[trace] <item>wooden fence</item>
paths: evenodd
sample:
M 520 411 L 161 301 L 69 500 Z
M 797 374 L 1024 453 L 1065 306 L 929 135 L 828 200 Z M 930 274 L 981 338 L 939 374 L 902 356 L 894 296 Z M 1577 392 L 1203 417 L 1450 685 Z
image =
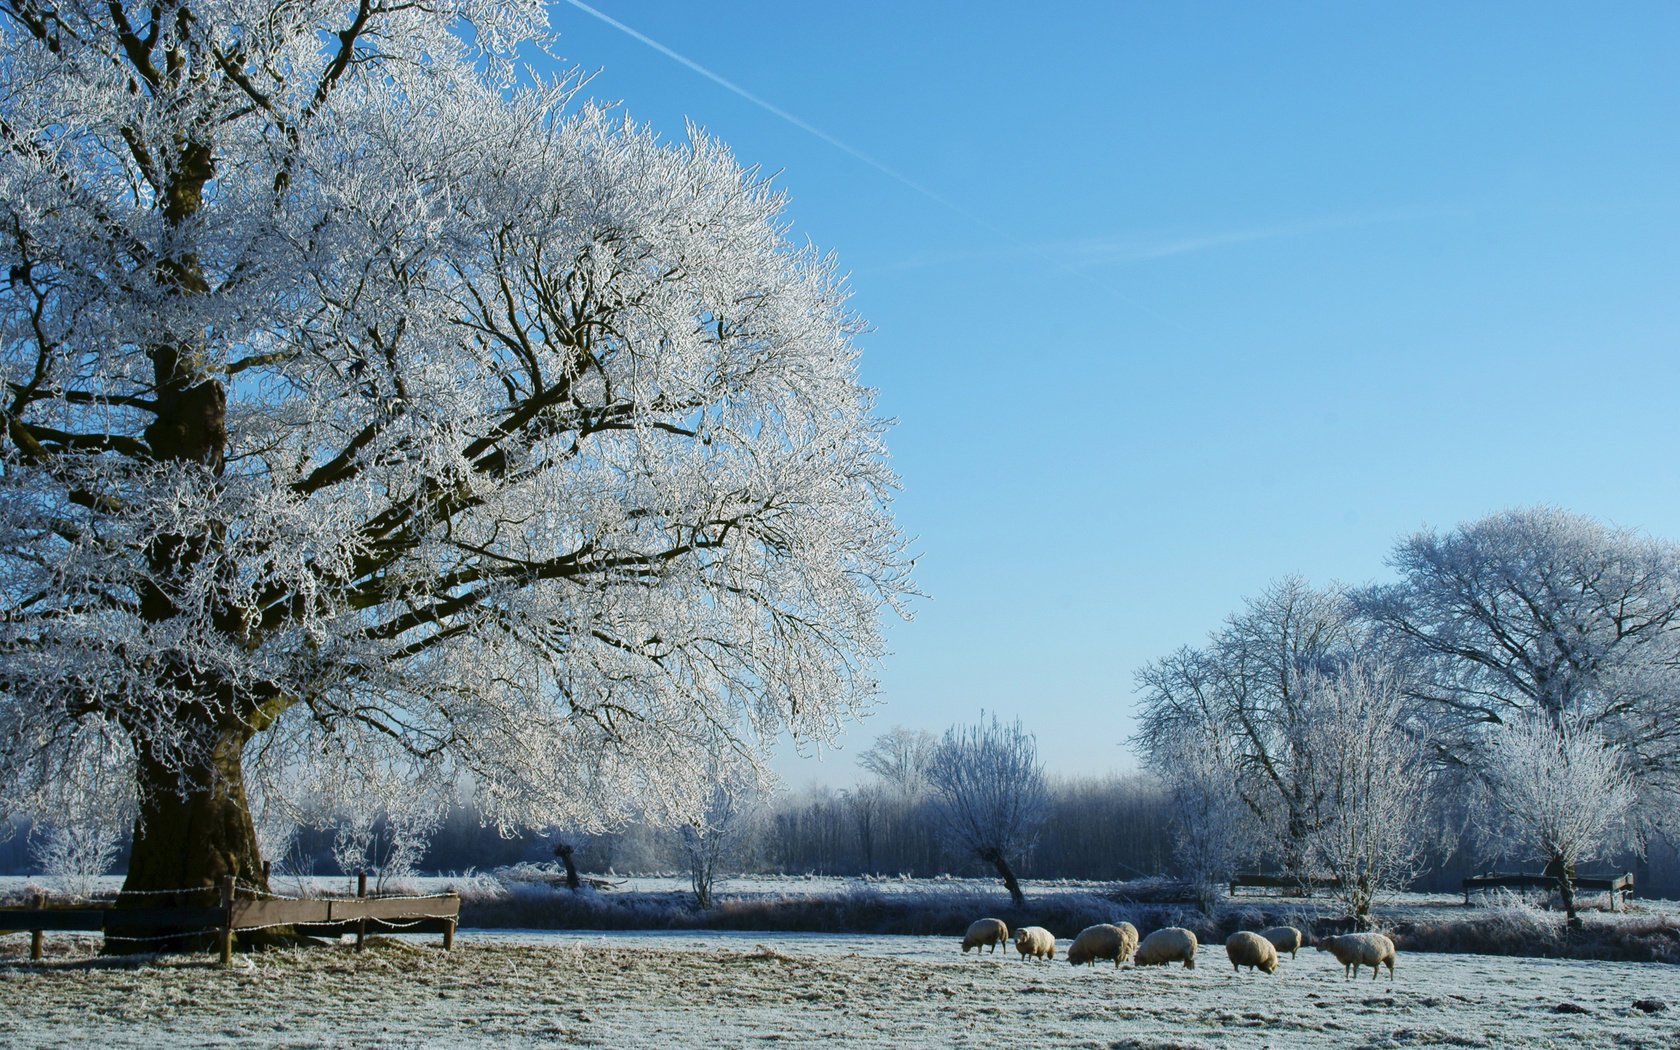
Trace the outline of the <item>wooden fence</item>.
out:
M 1245 872 L 1236 874 L 1230 879 L 1229 890 L 1230 896 L 1236 896 L 1240 887 L 1281 890 L 1281 895 L 1292 896 L 1310 895 L 1312 891 L 1320 889 L 1334 889 L 1340 887 L 1340 880 L 1328 875 L 1297 876 L 1274 873 Z
M 45 898 L 37 894 L 30 908 L 0 908 L 0 931 L 30 931 L 32 960 L 42 959 L 44 931 L 104 931 L 126 928 L 171 929 L 170 939 L 215 932 L 221 963 L 231 963 L 233 938 L 236 932 L 286 926 L 320 934 L 356 932 L 358 949 L 362 948 L 370 924 L 421 932 L 442 932 L 444 949 L 452 948 L 461 904 L 457 893 L 421 896 L 367 896 L 365 875 L 359 876 L 357 898 L 293 898 L 239 888 L 232 877 L 225 877 L 220 887 L 178 891 L 180 895 L 219 893 L 219 902 L 212 906 L 116 907 L 114 903 L 75 907 L 47 907 Z M 123 935 L 109 932 L 108 937 L 119 938 Z
M 1464 878 L 1462 882 L 1465 906 L 1471 905 L 1470 895 L 1474 891 L 1483 891 L 1496 888 L 1534 889 L 1550 890 L 1558 887 L 1558 879 L 1555 875 L 1493 872 Z M 1612 873 L 1575 876 L 1572 881 L 1576 890 L 1600 890 L 1608 892 L 1611 910 L 1616 911 L 1619 897 L 1624 905 L 1627 899 L 1635 896 L 1635 878 L 1631 872 L 1619 874 Z

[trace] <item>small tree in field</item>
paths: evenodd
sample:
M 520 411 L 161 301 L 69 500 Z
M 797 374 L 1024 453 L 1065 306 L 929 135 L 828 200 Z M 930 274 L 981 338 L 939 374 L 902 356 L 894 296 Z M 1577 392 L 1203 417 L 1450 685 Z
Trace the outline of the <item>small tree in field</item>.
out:
M 1023 730 L 1019 721 L 1006 725 L 1000 724 L 995 715 L 991 719 L 949 729 L 933 751 L 927 770 L 936 810 L 948 841 L 996 868 L 1017 907 L 1026 903 L 1010 860 L 1018 860 L 1031 845 L 1043 820 L 1049 789 L 1038 757 L 1035 738 Z
M 714 882 L 725 866 L 737 860 L 763 813 L 763 789 L 747 770 L 722 770 L 715 776 L 702 815 L 679 827 L 678 836 L 682 853 L 688 867 L 697 906 L 703 909 L 712 907 Z
M 1633 842 L 1630 816 L 1637 798 L 1622 749 L 1607 742 L 1601 733 L 1566 716 L 1555 722 L 1536 712 L 1489 731 L 1484 753 L 1488 756 L 1480 798 L 1481 826 L 1488 845 L 1498 851 L 1517 851 L 1545 861 L 1547 873 L 1555 876 L 1571 924 L 1578 924 L 1574 880 L 1576 865 Z
M 1332 674 L 1314 674 L 1303 684 L 1312 721 L 1307 743 L 1316 756 L 1308 783 L 1316 811 L 1308 841 L 1312 860 L 1340 882 L 1335 892 L 1356 919 L 1368 921 L 1371 906 L 1379 893 L 1405 887 L 1418 874 L 1430 840 L 1425 827 L 1430 778 L 1428 741 L 1420 725 L 1410 719 L 1399 679 L 1388 669 L 1356 662 Z

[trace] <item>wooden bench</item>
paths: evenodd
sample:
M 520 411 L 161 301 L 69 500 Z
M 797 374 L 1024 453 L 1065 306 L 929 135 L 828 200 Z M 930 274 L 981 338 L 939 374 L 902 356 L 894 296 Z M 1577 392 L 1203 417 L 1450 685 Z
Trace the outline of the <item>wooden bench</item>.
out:
M 1315 890 L 1340 888 L 1341 880 L 1330 876 L 1315 876 L 1301 877 L 1275 873 L 1249 873 L 1236 873 L 1229 882 L 1229 894 L 1236 897 L 1239 887 L 1249 887 L 1280 890 L 1283 896 L 1298 896 L 1309 895 Z
M 1499 888 L 1551 890 L 1558 886 L 1557 876 L 1544 874 L 1491 872 L 1463 879 L 1464 905 L 1471 905 L 1471 892 Z M 1573 880 L 1576 890 L 1604 891 L 1608 893 L 1612 912 L 1617 910 L 1618 898 L 1623 905 L 1635 895 L 1635 878 L 1631 872 L 1617 875 L 1613 873 L 1576 875 Z

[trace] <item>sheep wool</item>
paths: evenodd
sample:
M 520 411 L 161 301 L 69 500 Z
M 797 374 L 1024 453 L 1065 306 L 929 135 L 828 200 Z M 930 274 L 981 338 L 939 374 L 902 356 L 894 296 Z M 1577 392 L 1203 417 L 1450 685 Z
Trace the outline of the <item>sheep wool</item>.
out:
M 985 947 L 995 953 L 997 946 L 1009 941 L 1009 932 L 1006 924 L 1001 920 L 994 918 L 982 918 L 972 923 L 968 928 L 962 943 L 962 950 L 965 954 L 973 947 L 979 955 L 979 949 Z
M 1392 982 L 1394 975 L 1396 950 L 1392 940 L 1385 935 L 1378 933 L 1355 933 L 1321 938 L 1315 943 L 1319 950 L 1329 952 L 1344 965 L 1345 979 L 1350 979 L 1357 974 L 1360 967 L 1370 965 L 1373 970 L 1373 981 L 1377 978 L 1380 965 L 1386 964 Z
M 1036 926 L 1019 928 L 1015 933 L 1015 943 L 1023 962 L 1029 957 L 1036 958 L 1053 959 L 1056 951 L 1056 937 L 1046 929 Z
M 1278 953 L 1272 942 L 1259 934 L 1249 931 L 1240 931 L 1230 936 L 1226 942 L 1226 951 L 1235 971 L 1240 973 L 1240 968 L 1245 965 L 1268 974 L 1274 973 L 1279 966 Z
M 1301 930 L 1292 926 L 1278 926 L 1265 929 L 1260 932 L 1260 936 L 1269 941 L 1280 955 L 1286 950 L 1293 958 L 1297 957 L 1297 952 L 1303 943 L 1303 935 Z
M 1138 941 L 1137 929 L 1129 921 L 1117 924 L 1099 924 L 1088 927 L 1079 933 L 1067 953 L 1067 959 L 1072 965 L 1088 964 L 1094 966 L 1096 961 L 1112 959 L 1117 967 L 1135 951 Z
M 1165 965 L 1174 961 L 1182 960 L 1185 969 L 1195 969 L 1195 958 L 1199 943 L 1193 931 L 1180 927 L 1168 927 L 1153 932 L 1140 943 L 1134 955 L 1134 962 L 1136 966 Z

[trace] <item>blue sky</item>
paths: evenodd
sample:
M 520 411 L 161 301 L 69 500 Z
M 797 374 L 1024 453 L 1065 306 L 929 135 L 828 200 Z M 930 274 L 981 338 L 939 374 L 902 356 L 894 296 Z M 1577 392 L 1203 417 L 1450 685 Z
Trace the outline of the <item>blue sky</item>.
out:
M 1680 372 L 1680 4 L 1004 3 L 590 0 L 590 5 L 760 101 L 755 102 L 566 1 L 551 8 L 564 60 L 599 72 L 587 90 L 677 140 L 692 119 L 788 190 L 796 234 L 837 252 L 872 331 L 863 339 L 863 377 L 897 425 L 889 440 L 904 487 L 896 513 L 920 560 L 915 622 L 891 626 L 879 709 L 818 761 L 784 753 L 776 765 L 789 784 L 852 782 L 854 755 L 893 723 L 937 732 L 986 710 L 1023 719 L 1053 774 L 1130 769 L 1134 670 L 1207 632 L 1275 577 L 1294 572 L 1318 583 L 1380 580 L 1395 539 L 1422 526 L 1445 528 L 1509 506 L 1544 502 L 1680 540 L 1675 428 Z

